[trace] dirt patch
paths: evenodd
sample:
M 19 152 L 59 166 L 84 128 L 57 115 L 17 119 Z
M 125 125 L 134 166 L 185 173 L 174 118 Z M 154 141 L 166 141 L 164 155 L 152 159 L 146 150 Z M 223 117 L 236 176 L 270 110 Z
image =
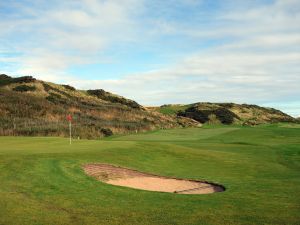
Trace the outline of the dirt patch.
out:
M 189 180 L 175 178 L 171 178 L 165 177 L 144 173 L 134 170 L 129 169 L 106 164 L 88 164 L 83 167 L 86 174 L 106 183 L 119 186 L 122 186 L 151 191 L 164 192 L 168 192 L 180 194 L 207 194 L 224 191 L 225 189 L 223 186 L 203 181 Z

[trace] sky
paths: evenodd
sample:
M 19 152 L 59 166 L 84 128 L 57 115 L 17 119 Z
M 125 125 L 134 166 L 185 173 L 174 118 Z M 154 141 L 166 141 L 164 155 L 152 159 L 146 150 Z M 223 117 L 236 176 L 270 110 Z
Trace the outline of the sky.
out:
M 149 106 L 167 104 L 203 102 L 230 102 L 256 104 L 280 109 L 293 116 L 300 116 L 300 0 L 122 0 L 0 0 L 0 72 L 13 76 L 30 75 L 40 79 L 57 83 L 69 84 L 80 89 L 103 89 L 135 100 L 143 105 Z

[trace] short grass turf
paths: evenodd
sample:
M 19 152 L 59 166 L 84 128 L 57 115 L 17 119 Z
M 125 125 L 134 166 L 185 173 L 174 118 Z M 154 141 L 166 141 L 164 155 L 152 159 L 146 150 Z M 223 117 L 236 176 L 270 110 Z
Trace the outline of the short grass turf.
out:
M 84 140 L 77 140 L 70 146 L 67 139 L 57 138 L 0 137 L 0 225 L 29 224 L 54 225 L 65 224 L 121 224 L 125 225 L 144 224 L 223 224 L 260 224 L 285 225 L 300 224 L 300 128 L 278 125 L 252 128 L 234 127 L 210 127 L 190 129 L 165 130 L 136 135 L 120 136 L 98 141 Z M 105 184 L 85 175 L 81 167 L 83 164 L 96 162 L 113 164 L 159 175 L 212 181 L 226 186 L 226 192 L 205 195 L 180 195 L 169 193 L 150 192 Z

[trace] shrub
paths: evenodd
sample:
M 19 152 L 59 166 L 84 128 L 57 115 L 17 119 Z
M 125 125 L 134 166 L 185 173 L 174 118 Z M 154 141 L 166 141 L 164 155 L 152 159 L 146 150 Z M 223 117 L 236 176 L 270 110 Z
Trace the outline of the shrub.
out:
M 51 91 L 50 95 L 56 95 L 53 97 L 57 96 L 56 97 L 61 99 L 61 96 L 64 96 L 69 99 L 67 100 L 72 100 L 76 101 L 79 100 L 75 97 L 74 97 L 66 92 L 63 91 L 48 84 L 43 82 L 43 84 L 42 82 L 45 91 L 49 93 Z M 65 99 L 63 99 L 59 102 L 63 103 L 66 103 Z M 50 99 L 51 99 L 53 100 L 54 99 L 50 97 Z M 60 94 L 55 94 L 55 93 L 59 93 Z M 71 85 L 70 87 L 72 88 Z
M 101 130 L 101 133 L 103 133 L 105 137 L 112 136 L 113 134 L 112 130 L 108 128 L 101 128 L 100 132 Z
M 214 113 L 216 116 L 221 122 L 221 123 L 226 124 L 231 124 L 233 123 L 235 118 L 239 119 L 239 118 L 236 114 L 225 108 L 219 108 L 215 110 Z
M 47 92 L 53 89 L 51 86 L 46 83 L 43 82 L 42 84 L 44 88 L 45 91 Z
M 58 103 L 62 104 L 66 104 L 65 98 L 64 100 L 61 96 L 61 95 L 54 93 L 50 93 L 50 95 L 46 97 L 47 100 L 55 104 L 60 104 Z
M 36 90 L 36 87 L 35 86 L 21 85 L 20 86 L 16 86 L 16 87 L 12 89 L 15 91 L 21 92 L 34 91 Z
M 234 105 L 234 103 L 219 103 L 220 106 L 227 108 L 232 108 Z
M 118 103 L 129 106 L 129 107 L 133 108 L 142 109 L 142 108 L 137 102 L 124 98 L 120 96 L 116 96 L 111 94 L 112 93 L 107 92 L 102 89 L 97 89 L 95 90 L 87 90 L 87 92 L 89 95 L 96 96 L 96 97 L 101 99 L 107 101 L 114 103 Z
M 69 90 L 73 91 L 77 90 L 75 88 L 69 85 L 62 85 L 63 87 Z
M 210 121 L 210 117 L 211 115 L 215 115 L 214 119 L 215 118 L 218 119 L 221 123 L 226 124 L 231 124 L 233 123 L 235 118 L 238 119 L 240 118 L 234 113 L 227 109 L 223 107 L 207 109 L 201 109 L 196 106 L 192 106 L 184 111 L 180 111 L 177 115 L 179 116 L 188 117 L 193 119 L 201 123 L 205 123 L 209 121 Z
M 29 83 L 34 82 L 37 80 L 31 76 L 22 76 L 24 77 L 13 78 L 13 81 L 17 83 Z
M 8 76 L 5 74 L 1 74 L 0 77 L 0 86 L 6 85 L 11 83 L 13 80 L 13 78 L 9 76 Z

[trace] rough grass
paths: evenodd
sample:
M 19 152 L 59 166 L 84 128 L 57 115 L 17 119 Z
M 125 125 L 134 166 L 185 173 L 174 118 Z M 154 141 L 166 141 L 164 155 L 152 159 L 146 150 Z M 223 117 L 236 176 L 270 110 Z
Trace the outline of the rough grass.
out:
M 127 136 L 117 136 L 108 138 L 103 141 L 74 140 L 74 144 L 70 146 L 67 139 L 57 138 L 0 137 L 0 225 L 29 224 L 153 224 L 265 224 L 275 225 L 290 224 L 299 224 L 300 193 L 300 129 L 296 127 L 290 128 L 272 125 L 253 128 L 231 127 L 211 127 L 192 129 L 167 130 Z M 179 195 L 168 193 L 157 193 L 114 186 L 99 182 L 84 174 L 81 165 L 90 162 L 109 163 L 161 175 L 206 180 L 221 183 L 228 189 L 224 192 L 207 195 Z

